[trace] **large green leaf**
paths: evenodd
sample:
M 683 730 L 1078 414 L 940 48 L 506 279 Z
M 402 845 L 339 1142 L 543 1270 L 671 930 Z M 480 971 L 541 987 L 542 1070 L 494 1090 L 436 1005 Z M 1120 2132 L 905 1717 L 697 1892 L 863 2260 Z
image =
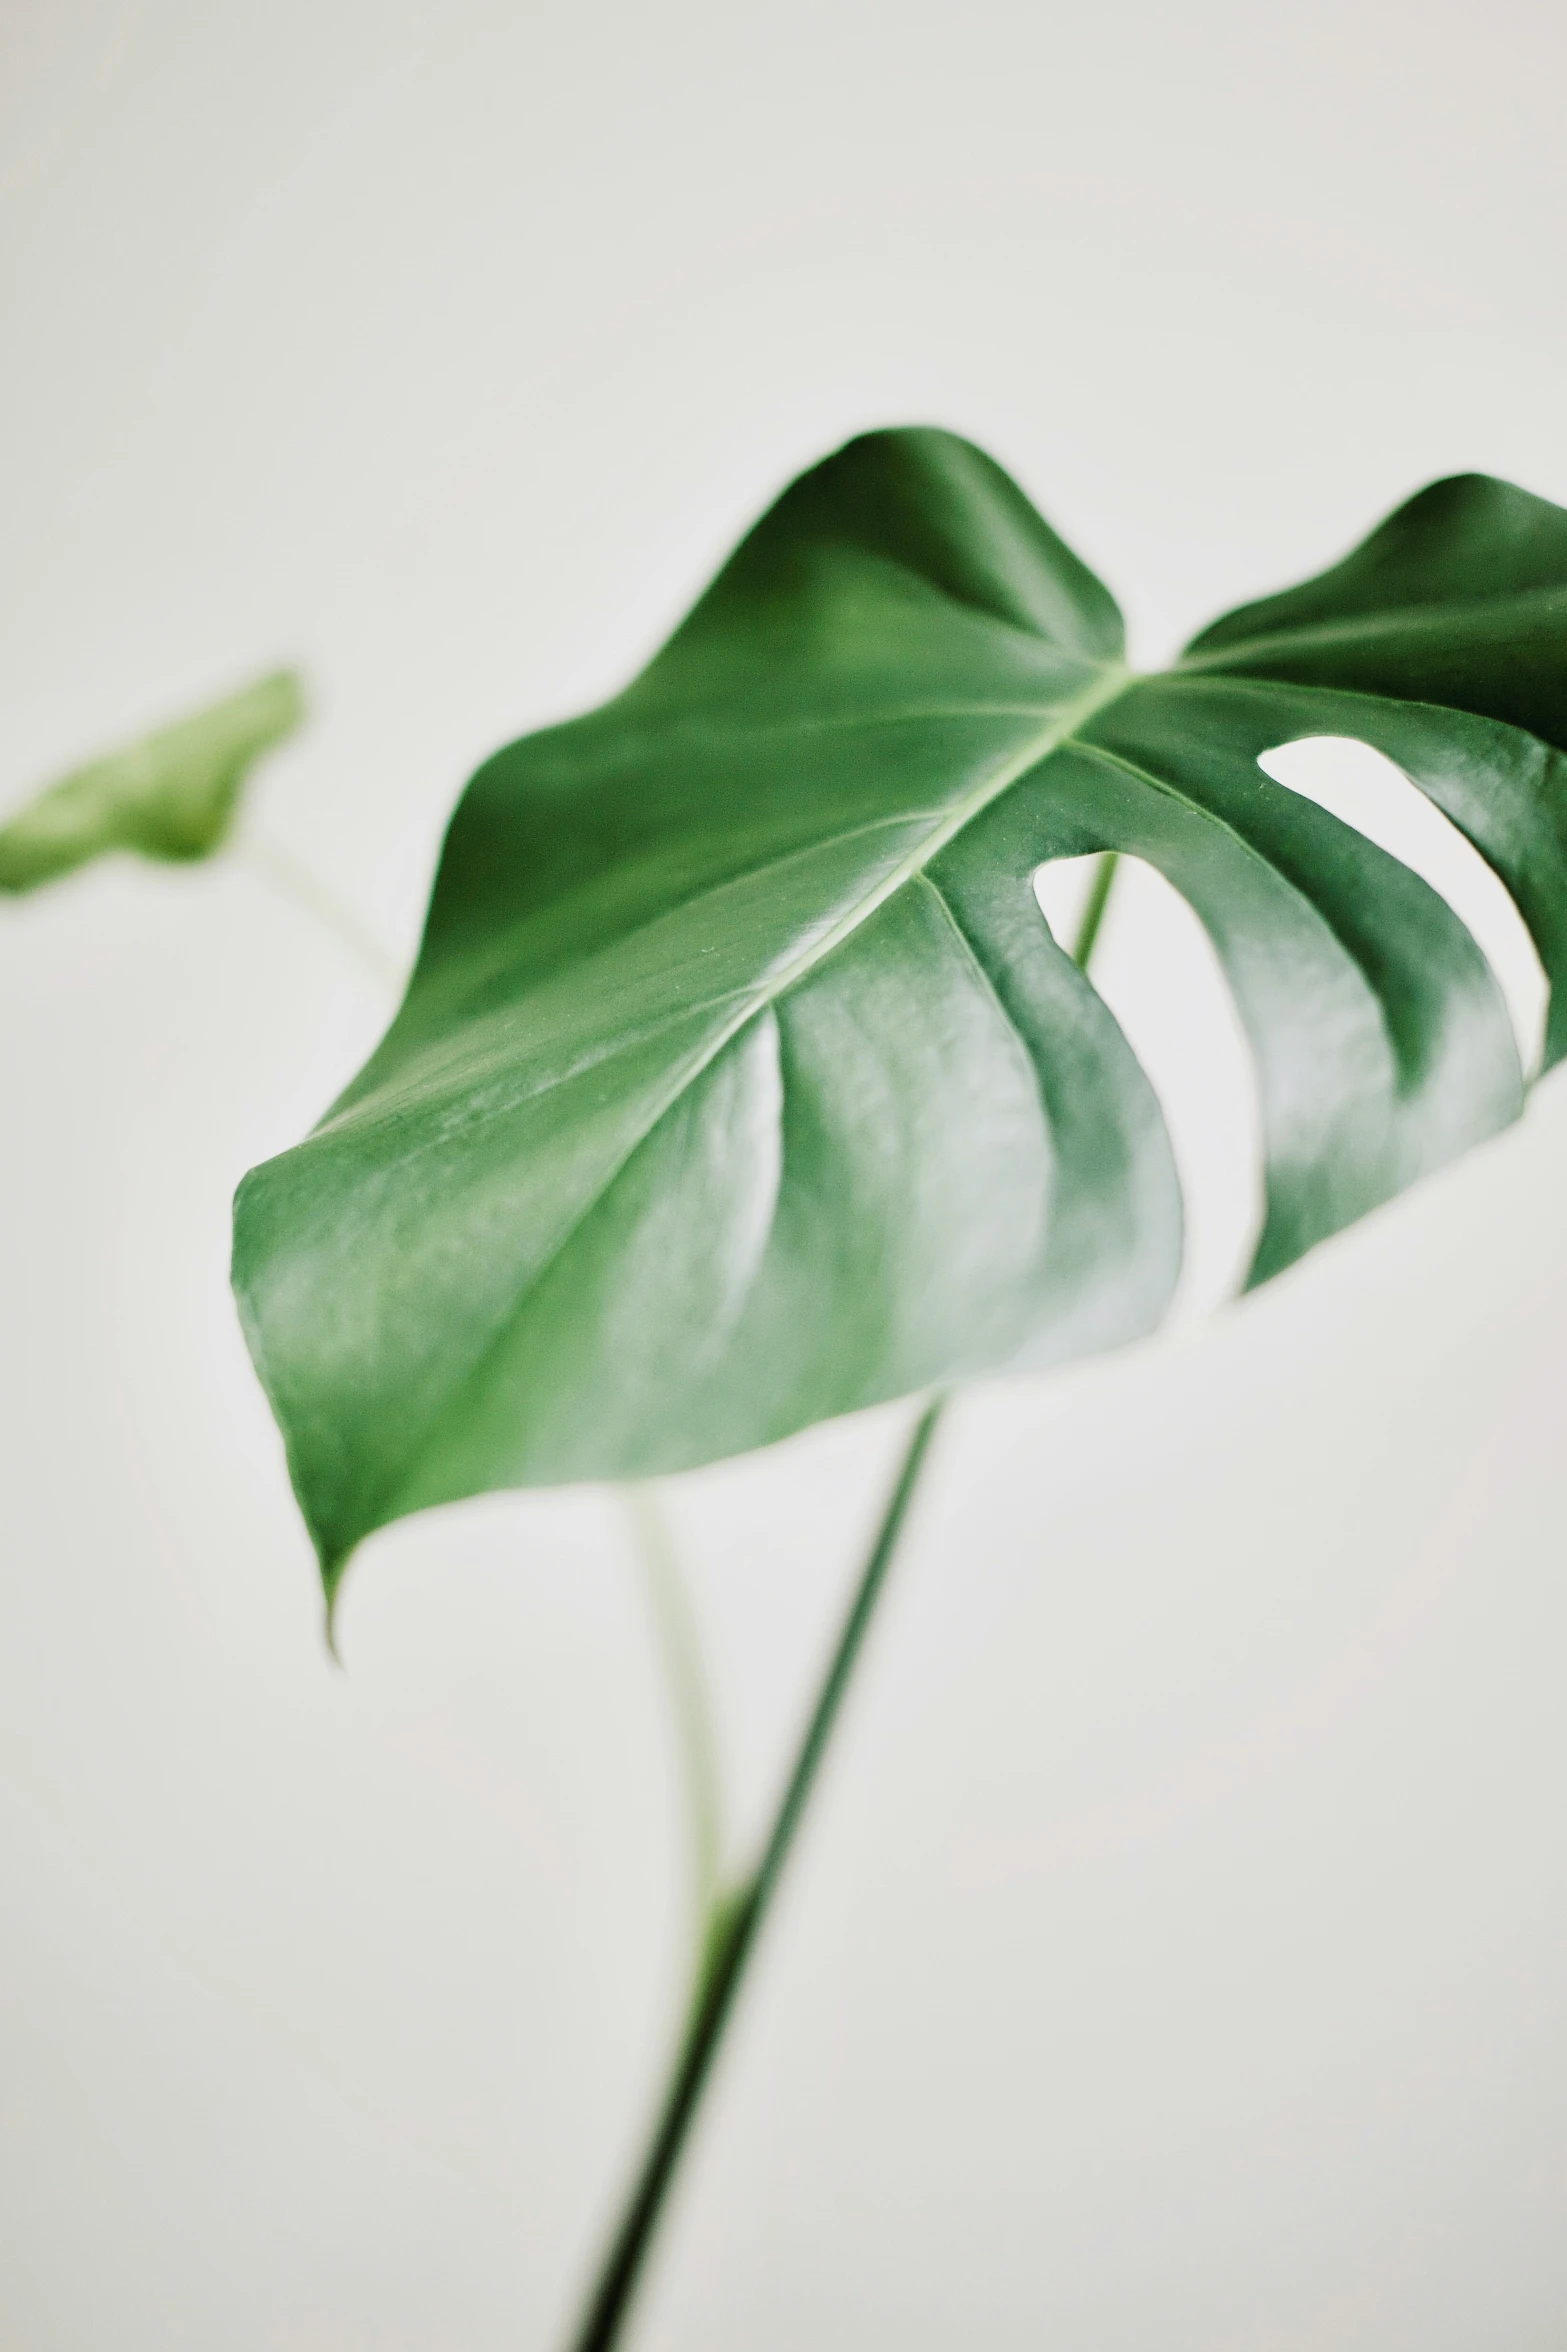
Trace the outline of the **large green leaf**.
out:
M 310 1139 L 248 1176 L 237 1202 L 236 1290 L 330 1586 L 362 1535 L 414 1509 L 498 1486 L 660 1473 L 765 1443 L 822 1417 L 997 1367 L 1036 1366 L 1146 1333 L 1165 1312 L 1180 1261 L 1180 1195 L 1155 1098 L 1115 1023 L 1040 916 L 1031 881 L 1043 861 L 1113 848 L 1151 860 L 1198 910 L 1224 966 L 1255 1056 L 1264 1114 L 1267 1213 L 1253 1276 L 1259 1280 L 1517 1114 L 1524 1090 L 1509 1020 L 1484 958 L 1448 906 L 1401 864 L 1261 771 L 1257 755 L 1299 736 L 1354 734 L 1389 754 L 1460 825 L 1512 890 L 1555 982 L 1567 950 L 1567 513 L 1481 478 L 1436 485 L 1324 578 L 1217 624 L 1164 676 L 1131 676 L 1113 600 L 982 453 L 939 431 L 862 438 L 798 481 L 758 525 L 648 670 L 604 709 L 511 746 L 478 772 L 453 819 L 408 995 L 379 1049 Z M 1551 1059 L 1567 1048 L 1562 991 L 1548 1033 Z
M 111 851 L 129 850 L 153 860 L 186 862 L 206 857 L 221 846 L 231 827 L 245 779 L 257 759 L 297 730 L 305 712 L 301 684 L 292 672 L 277 672 L 172 725 L 77 770 L 46 789 L 0 829 L 0 889 L 17 894 L 61 877 Z

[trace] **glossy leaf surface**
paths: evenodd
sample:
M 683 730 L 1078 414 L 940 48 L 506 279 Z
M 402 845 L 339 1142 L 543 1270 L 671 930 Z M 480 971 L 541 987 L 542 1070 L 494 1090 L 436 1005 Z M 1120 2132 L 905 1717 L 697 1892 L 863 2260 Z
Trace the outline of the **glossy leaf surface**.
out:
M 222 844 L 231 826 L 245 780 L 257 760 L 296 731 L 305 713 L 302 687 L 293 672 L 277 672 L 193 715 L 75 771 L 44 791 L 0 828 L 0 891 L 24 892 L 61 877 L 111 851 L 130 851 L 160 861 L 188 862 L 208 856 Z
M 1114 848 L 1148 859 L 1188 898 L 1212 936 L 1255 1056 L 1264 1118 L 1267 1210 L 1255 1281 L 1516 1116 L 1524 1089 L 1507 1012 L 1479 950 L 1443 901 L 1392 857 L 1261 772 L 1258 754 L 1303 735 L 1355 735 L 1390 755 L 1467 834 L 1511 889 L 1555 983 L 1567 945 L 1567 513 L 1478 477 L 1424 492 L 1334 572 L 1215 624 L 1166 675 L 1133 677 L 1112 598 L 982 453 L 938 431 L 897 431 L 858 440 L 797 482 L 762 520 L 647 671 L 604 709 L 511 746 L 478 772 L 452 822 L 409 992 L 382 1045 L 310 1139 L 248 1177 L 237 1204 L 236 1290 L 329 1584 L 364 1533 L 416 1508 L 499 1486 L 649 1475 L 757 1446 L 826 1416 L 981 1371 L 1037 1366 L 1144 1334 L 1165 1312 L 1180 1263 L 1180 1194 L 1155 1096 L 1113 1020 L 1040 916 L 1031 881 L 1046 860 Z M 1547 1058 L 1567 1047 L 1558 991 Z

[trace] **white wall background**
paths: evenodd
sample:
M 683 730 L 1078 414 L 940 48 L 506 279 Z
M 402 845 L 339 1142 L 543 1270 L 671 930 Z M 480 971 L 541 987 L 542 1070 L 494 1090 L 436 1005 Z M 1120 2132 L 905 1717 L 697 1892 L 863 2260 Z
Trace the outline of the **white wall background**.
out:
M 318 720 L 260 779 L 254 817 L 407 952 L 442 820 L 477 756 L 622 679 L 786 474 L 864 423 L 930 418 L 986 441 L 1120 590 L 1150 660 L 1219 606 L 1320 565 L 1423 478 L 1476 465 L 1567 500 L 1567 27 L 1551 0 L 893 5 L 411 6 L 408 0 L 9 0 L 0 24 L 4 365 L 0 372 L 0 798 L 279 657 L 309 666 Z M 646 2352 L 1006 2352 L 1547 2352 L 1567 2335 L 1566 1457 L 1567 1097 L 1556 1082 L 1521 1129 L 1238 1312 L 1107 1365 L 973 1399 L 955 1419 L 640 2315 Z M 240 863 L 189 876 L 113 867 L 0 913 L 0 1452 L 0 2346 L 15 2352 L 540 2352 L 556 2342 L 650 2096 L 682 1959 L 682 1848 L 666 1723 L 633 1562 L 605 1497 L 505 1498 L 404 1526 L 365 1552 L 344 1610 L 345 1675 L 322 1653 L 312 1567 L 225 1296 L 227 1195 L 245 1165 L 294 1138 L 369 1042 L 386 1008 L 341 953 Z M 740 1815 L 756 1819 L 896 1436 L 885 1416 L 683 1483 L 675 1498 L 720 1674 Z M 1201 1133 L 1245 1136 L 1246 1089 L 1199 957 L 1162 977 L 1178 919 L 1128 891 L 1104 963 Z M 1192 1143 L 1212 1272 L 1245 1199 L 1202 1134 Z

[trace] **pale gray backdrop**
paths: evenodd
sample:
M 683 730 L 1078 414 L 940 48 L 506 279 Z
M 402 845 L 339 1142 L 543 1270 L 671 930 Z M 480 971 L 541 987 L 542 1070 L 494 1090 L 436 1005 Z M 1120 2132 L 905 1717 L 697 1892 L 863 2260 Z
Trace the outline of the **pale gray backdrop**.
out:
M 277 658 L 308 667 L 318 717 L 257 788 L 255 838 L 302 859 L 406 957 L 445 812 L 478 755 L 620 681 L 788 472 L 869 422 L 938 420 L 986 441 L 1120 590 L 1150 660 L 1219 606 L 1319 565 L 1425 477 L 1477 465 L 1567 500 L 1567 29 L 1552 0 L 883 5 L 410 6 L 407 0 L 9 0 L 0 23 L 4 363 L 0 370 L 0 798 Z M 973 1399 L 955 1419 L 641 2315 L 645 2352 L 1546 2352 L 1567 2337 L 1567 1560 L 1567 1081 L 1511 1136 L 1236 1313 L 1108 1365 Z M 608 1497 L 499 1498 L 379 1537 L 353 1572 L 339 1674 L 322 1651 L 312 1565 L 226 1300 L 227 1195 L 246 1164 L 298 1135 L 377 1031 L 385 997 L 243 860 L 206 875 L 109 869 L 1 913 L 0 2346 L 27 2352 L 549 2352 L 630 2153 L 677 1999 L 686 1912 L 671 1748 L 635 1563 Z M 832 1431 L 676 1490 L 724 1705 L 738 1823 L 755 1823 L 896 1436 L 895 1416 Z M 1232 1169 L 1253 1115 L 1231 1023 L 1181 910 L 1135 874 L 1108 933 L 1104 979 L 1167 1088 L 1199 1203 L 1192 1308 L 1222 1291 L 1253 1203 Z M 1476 906 L 1528 1026 L 1530 959 L 1377 767 L 1314 756 L 1292 780 L 1342 794 Z

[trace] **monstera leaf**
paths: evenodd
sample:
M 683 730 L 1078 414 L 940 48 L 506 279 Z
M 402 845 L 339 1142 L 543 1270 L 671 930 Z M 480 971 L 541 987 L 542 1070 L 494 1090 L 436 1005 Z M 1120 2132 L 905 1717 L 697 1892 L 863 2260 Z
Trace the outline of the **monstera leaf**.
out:
M 128 850 L 156 860 L 186 862 L 206 857 L 220 847 L 229 830 L 246 776 L 258 758 L 298 729 L 304 714 L 303 692 L 295 674 L 279 671 L 202 711 L 74 772 L 43 792 L 0 829 L 0 889 L 17 894 L 56 879 L 111 851 Z
M 1147 1333 L 1166 1309 L 1181 1256 L 1180 1195 L 1154 1094 L 1109 1013 L 1041 917 L 1031 880 L 1044 861 L 1112 848 L 1150 860 L 1195 907 L 1223 964 L 1257 1064 L 1265 1139 L 1266 1211 L 1255 1282 L 1517 1115 L 1524 1088 L 1508 1016 L 1486 963 L 1449 907 L 1395 859 L 1263 773 L 1257 755 L 1301 736 L 1352 735 L 1388 754 L 1466 834 L 1510 889 L 1555 983 L 1567 950 L 1567 512 L 1478 476 L 1435 484 L 1329 573 L 1214 624 L 1165 675 L 1131 675 L 1113 599 L 986 456 L 946 434 L 918 429 L 861 438 L 798 481 L 756 527 L 648 670 L 602 710 L 513 745 L 479 771 L 452 821 L 408 995 L 378 1050 L 309 1140 L 249 1175 L 237 1200 L 237 1296 L 330 1588 L 359 1538 L 406 1512 L 494 1487 L 662 1473 L 763 1444 L 820 1418 L 983 1371 L 1040 1365 Z M 1546 1059 L 1567 1051 L 1567 996 L 1556 992 Z

